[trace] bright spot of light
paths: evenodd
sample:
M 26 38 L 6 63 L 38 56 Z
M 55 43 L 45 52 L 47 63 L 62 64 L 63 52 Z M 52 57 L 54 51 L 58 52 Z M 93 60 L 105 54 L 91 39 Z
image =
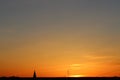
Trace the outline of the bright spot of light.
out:
M 68 77 L 85 77 L 85 75 L 71 75 Z

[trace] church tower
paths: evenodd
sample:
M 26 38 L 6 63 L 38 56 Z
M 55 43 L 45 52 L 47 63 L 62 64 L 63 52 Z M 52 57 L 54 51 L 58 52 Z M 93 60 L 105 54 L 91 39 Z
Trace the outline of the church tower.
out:
M 33 79 L 36 80 L 36 73 L 34 69 Z

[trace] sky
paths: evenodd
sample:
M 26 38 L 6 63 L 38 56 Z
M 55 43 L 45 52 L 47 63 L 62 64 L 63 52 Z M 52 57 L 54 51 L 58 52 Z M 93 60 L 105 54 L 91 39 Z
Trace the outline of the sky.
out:
M 0 76 L 18 76 L 23 77 L 27 76 L 30 77 L 32 76 L 35 69 L 38 77 L 62 77 L 69 76 L 73 75 L 96 76 L 120 76 L 120 0 L 0 0 Z M 69 71 L 69 75 L 68 74 Z

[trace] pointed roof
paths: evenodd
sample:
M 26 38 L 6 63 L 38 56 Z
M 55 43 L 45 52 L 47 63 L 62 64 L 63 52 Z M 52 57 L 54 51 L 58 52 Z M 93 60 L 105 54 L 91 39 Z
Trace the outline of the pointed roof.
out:
M 36 71 L 34 70 L 33 78 L 36 79 Z

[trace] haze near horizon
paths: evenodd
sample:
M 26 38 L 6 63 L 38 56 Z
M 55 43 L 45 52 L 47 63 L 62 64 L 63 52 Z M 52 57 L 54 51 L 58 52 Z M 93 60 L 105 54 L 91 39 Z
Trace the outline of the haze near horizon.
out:
M 0 0 L 0 76 L 21 76 L 23 77 L 28 76 L 32 76 L 34 69 L 36 70 L 38 77 L 62 77 L 67 76 L 69 70 L 70 76 L 74 75 L 93 76 L 120 76 L 120 0 Z

